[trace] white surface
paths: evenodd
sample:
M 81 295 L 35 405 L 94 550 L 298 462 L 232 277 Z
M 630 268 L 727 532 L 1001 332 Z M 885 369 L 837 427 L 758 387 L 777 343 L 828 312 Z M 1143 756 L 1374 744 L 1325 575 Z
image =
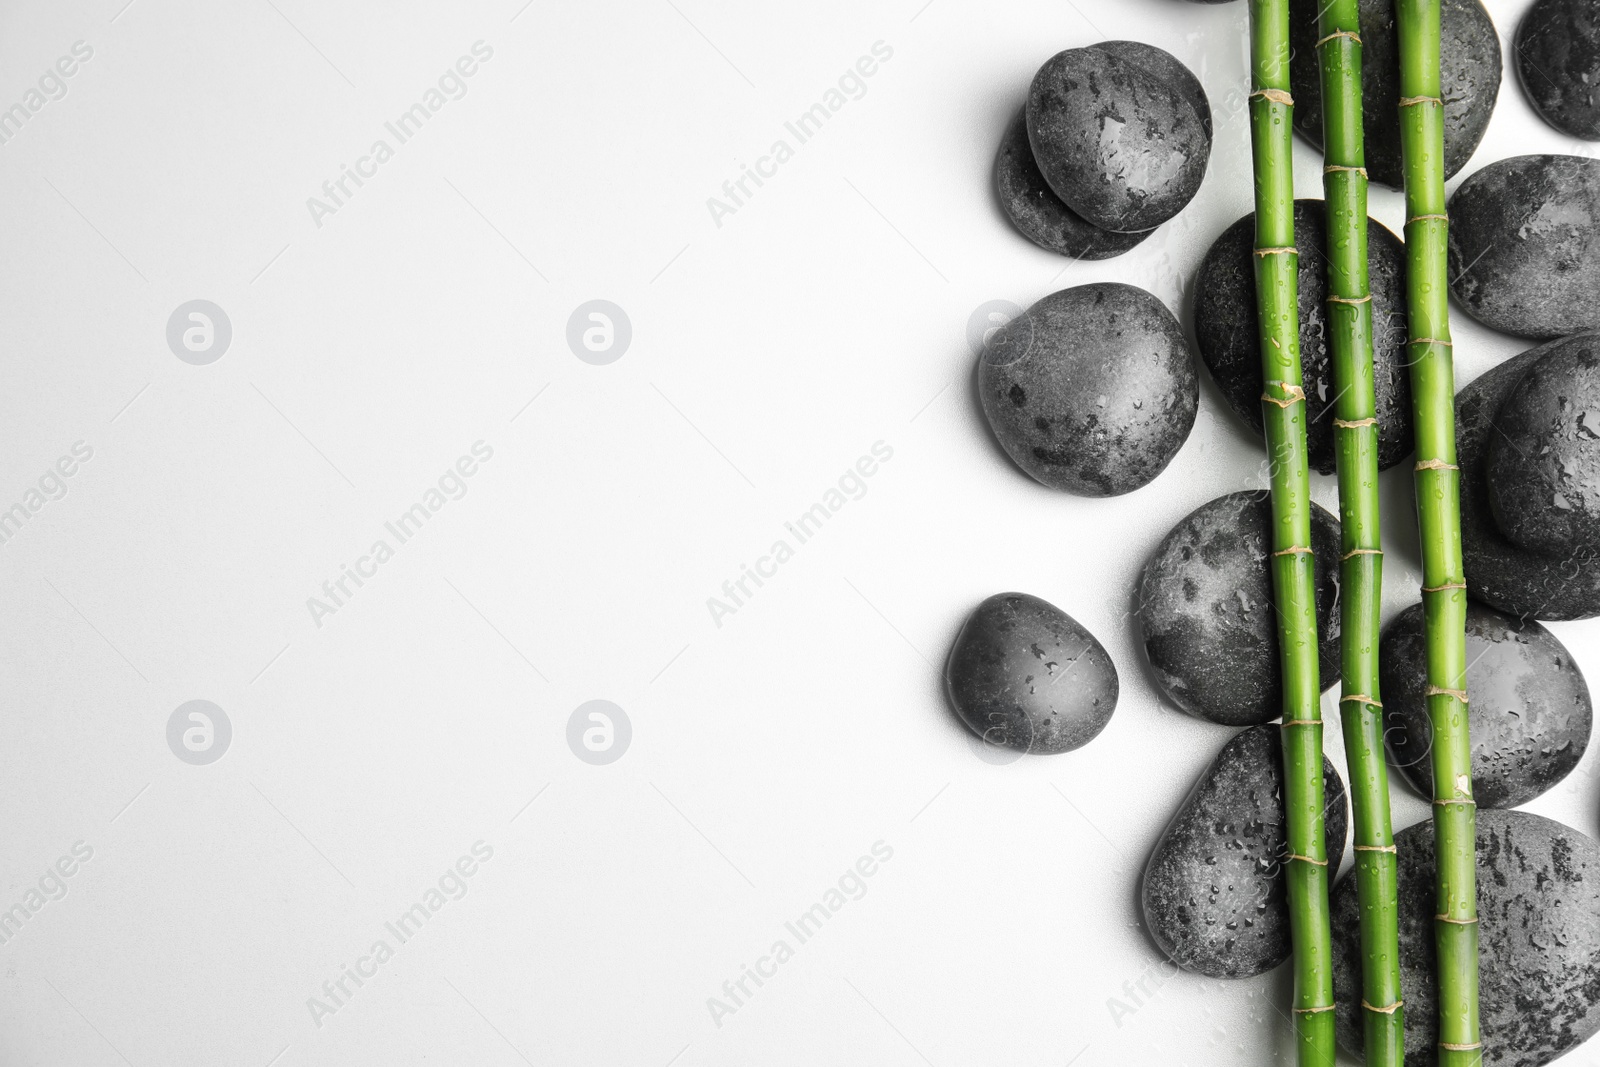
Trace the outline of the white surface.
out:
M 387 1065 L 408 1063 L 861 1064 L 1266 1064 L 1287 1055 L 1287 973 L 1227 984 L 1179 976 L 1119 1026 L 1107 1005 L 1158 959 L 1135 921 L 1138 869 L 1176 803 L 1229 733 L 1161 705 L 1144 673 L 1127 614 L 1136 569 L 1171 524 L 1211 496 L 1260 484 L 1261 453 L 1208 384 L 1193 437 L 1161 479 L 1120 500 L 1076 500 L 1030 483 L 992 444 L 972 396 L 966 320 L 977 305 L 1110 278 L 1146 285 L 1174 306 L 1208 242 L 1249 206 L 1243 3 L 837 2 L 794 8 L 686 0 L 575 4 L 144 0 L 8 4 L 0 26 L 1 107 L 81 39 L 94 55 L 1 151 L 5 388 L 0 397 L 0 509 L 81 439 L 94 455 L 1 552 L 0 908 L 81 840 L 94 855 L 0 952 L 0 1062 L 19 1065 Z M 1217 113 L 1216 149 L 1200 197 L 1153 240 L 1110 263 L 1067 263 L 1010 231 L 988 191 L 993 147 L 1035 68 L 1058 48 L 1135 37 L 1170 49 L 1201 75 Z M 943 702 L 938 666 L 963 616 L 981 597 L 1012 588 L 1046 596 L 1100 635 L 1121 671 L 1122 701 L 1106 733 L 1081 752 L 995 767 L 978 759 Z M 467 487 L 320 628 L 305 604 L 480 439 L 494 449 Z M 894 450 L 866 488 L 719 628 L 705 606 L 879 440 Z M 315 225 L 305 204 L 480 39 L 494 55 L 336 214 Z M 478 840 L 494 850 L 467 886 L 319 1027 L 307 1004 Z M 853 900 L 719 1028 L 706 1005 L 879 840 L 894 850 Z M 894 51 L 852 99 L 720 227 L 705 207 L 880 40 Z M 1510 67 L 1476 167 L 1506 154 L 1574 148 L 1532 116 Z M 564 342 L 568 314 L 594 297 L 625 308 L 634 340 L 611 366 L 580 363 Z M 211 299 L 232 319 L 232 347 L 209 367 L 179 362 L 163 336 L 174 307 Z M 596 697 L 627 710 L 633 746 L 609 767 L 580 763 L 565 742 L 569 714 Z M 225 708 L 235 736 L 219 762 L 191 767 L 167 749 L 167 717 L 197 697 Z M 1389 607 L 1410 602 L 1417 568 L 1404 472 L 1391 472 Z M 1535 809 L 1597 833 L 1595 753 Z M 1525 347 L 1455 317 L 1462 381 Z M 1600 677 L 1600 623 L 1552 625 L 1592 677 Z M 1319 195 L 1319 158 L 1302 143 L 1296 166 L 1303 195 Z M 1374 190 L 1374 214 L 1398 230 L 1399 194 Z M 1508 44 L 1522 2 L 1490 3 Z M 1426 805 L 1399 790 L 1398 823 L 1423 817 Z

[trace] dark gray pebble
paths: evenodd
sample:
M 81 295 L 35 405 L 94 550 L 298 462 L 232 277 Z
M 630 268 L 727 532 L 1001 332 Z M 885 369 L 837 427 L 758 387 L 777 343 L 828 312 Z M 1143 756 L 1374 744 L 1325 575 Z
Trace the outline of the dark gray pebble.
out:
M 1080 48 L 1060 52 L 1041 67 L 1030 87 L 1026 110 L 1030 141 L 1036 161 L 1048 184 L 1067 205 L 1093 225 L 1118 232 L 1138 232 L 1154 228 L 1177 214 L 1199 190 L 1208 161 L 1211 134 L 1181 86 L 1135 62 L 1101 48 Z
M 1234 727 L 1269 722 L 1282 716 L 1282 684 L 1277 623 L 1269 561 L 1272 546 L 1270 493 L 1245 490 L 1217 498 L 1189 514 L 1165 537 L 1141 573 L 1138 592 L 1138 618 L 1147 656 L 1161 690 L 1187 714 Z M 1323 507 L 1313 505 L 1312 540 L 1315 562 L 1320 684 L 1324 691 L 1339 679 L 1338 565 L 1341 548 L 1339 521 Z
M 1444 166 L 1446 179 L 1458 173 L 1471 157 L 1485 133 L 1496 102 L 1502 71 L 1501 44 L 1490 16 L 1478 0 L 1443 0 L 1441 14 L 1441 70 L 1444 107 Z M 1371 180 L 1399 189 L 1403 175 L 1400 144 L 1398 44 L 1394 0 L 1359 0 L 1359 24 L 1363 47 L 1363 112 L 1366 164 Z M 1320 0 L 1291 0 L 1291 81 L 1296 129 L 1315 147 L 1322 148 L 1322 109 L 1317 42 Z
M 994 176 L 996 191 L 1002 208 L 1016 230 L 1040 247 L 1069 257 L 1086 260 L 1104 260 L 1123 254 L 1144 241 L 1154 230 L 1137 233 L 1116 233 L 1093 226 L 1066 205 L 1049 187 L 1034 160 L 1028 137 L 1024 111 L 1019 110 L 1003 137 L 995 161 Z
M 1111 496 L 1129 492 L 1150 482 L 1164 469 L 1188 437 L 1198 409 L 1198 381 L 1181 328 L 1167 308 L 1151 293 L 1122 283 L 1096 283 L 1049 294 L 991 336 L 980 360 L 979 385 L 984 412 L 1001 446 L 1022 469 L 1045 485 L 1082 495 Z
M 1465 576 L 1470 596 L 1510 614 L 1548 620 L 1574 620 L 1600 615 L 1600 559 L 1583 552 L 1554 558 L 1521 548 L 1505 537 L 1493 517 L 1485 471 L 1490 442 L 1498 434 L 1494 424 L 1502 403 L 1529 369 L 1551 351 L 1579 338 L 1552 342 L 1519 355 L 1484 374 L 1460 391 L 1456 399 L 1457 462 L 1460 469 L 1460 516 Z
M 1516 64 L 1523 87 L 1533 107 L 1553 128 L 1576 137 L 1600 141 L 1600 9 L 1590 0 L 1538 0 L 1528 10 L 1519 24 L 1515 40 Z
M 948 698 L 964 722 L 986 742 L 1020 751 L 1049 754 L 1071 751 L 1089 742 L 1103 730 L 1115 709 L 1119 692 L 1118 676 L 1109 654 L 1090 632 L 1064 612 L 1040 598 L 1020 593 L 1000 593 L 985 599 L 967 619 L 950 652 L 945 673 Z
M 1569 338 L 1556 345 L 1528 370 L 1502 403 L 1495 421 L 1498 432 L 1491 439 L 1485 473 L 1491 506 L 1498 527 L 1512 543 L 1545 555 L 1563 557 L 1578 554 L 1591 558 L 1600 553 L 1600 336 L 1590 334 Z
M 1469 601 L 1466 624 L 1467 683 L 1473 795 L 1481 808 L 1509 808 L 1522 805 L 1560 782 L 1580 762 L 1593 727 L 1590 693 L 1580 669 L 1560 641 L 1544 627 Z M 1385 735 L 1391 759 L 1415 790 L 1424 797 L 1432 799 L 1431 724 L 1426 695 L 1427 679 L 1422 604 L 1406 609 L 1383 630 L 1380 656 Z
M 1283 797 L 1284 772 L 1280 728 L 1276 724 L 1248 728 L 1229 741 L 1202 775 L 1155 846 L 1142 878 L 1141 901 L 1145 925 L 1161 950 L 1183 969 L 1218 978 L 1245 978 L 1264 973 L 1288 959 L 1291 952 L 1286 880 L 1283 871 L 1288 842 Z M 1325 836 L 1330 870 L 1337 870 L 1344 852 L 1347 824 L 1345 786 L 1331 762 L 1324 758 Z
M 1480 955 L 1480 1019 L 1485 1067 L 1540 1067 L 1580 1044 L 1600 1029 L 1600 846 L 1583 834 L 1554 821 L 1523 811 L 1482 810 L 1478 813 L 1476 846 Z M 1427 820 L 1396 833 L 1401 979 L 1405 1010 L 1405 1063 L 1411 1067 L 1435 1064 L 1438 1007 L 1434 915 L 1436 911 L 1433 823 Z M 1362 1047 L 1359 911 L 1355 878 L 1347 874 L 1331 892 L 1336 1027 L 1340 1044 L 1357 1055 Z
M 1194 321 L 1199 353 L 1231 409 L 1260 435 L 1265 434 L 1261 397 L 1263 388 L 1254 273 L 1254 213 L 1235 221 L 1210 247 L 1198 271 L 1195 284 Z M 1406 346 L 1407 330 L 1404 247 L 1400 239 L 1378 222 L 1368 218 L 1368 240 L 1380 470 L 1399 464 L 1413 449 L 1411 393 Z M 1332 374 L 1325 250 L 1327 246 L 1326 207 L 1322 200 L 1304 199 L 1295 202 L 1294 225 L 1298 256 L 1298 303 L 1303 385 L 1307 395 L 1308 444 L 1312 467 L 1324 475 L 1334 473 L 1336 464 L 1332 407 L 1337 396 Z
M 1491 328 L 1516 335 L 1544 339 L 1600 328 L 1600 160 L 1564 155 L 1524 155 L 1496 161 L 1471 175 L 1449 199 L 1449 271 L 1451 291 L 1468 313 Z

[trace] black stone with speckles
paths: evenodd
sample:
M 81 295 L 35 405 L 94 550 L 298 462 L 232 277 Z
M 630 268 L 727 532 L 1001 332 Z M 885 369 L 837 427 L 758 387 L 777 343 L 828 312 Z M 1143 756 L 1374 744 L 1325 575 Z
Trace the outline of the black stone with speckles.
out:
M 1261 396 L 1263 391 L 1253 259 L 1254 213 L 1237 220 L 1211 246 L 1198 271 L 1195 286 L 1194 321 L 1199 352 L 1231 409 L 1260 435 L 1265 435 Z M 1413 448 L 1411 392 L 1406 349 L 1407 327 L 1404 245 L 1389 229 L 1368 218 L 1368 244 L 1380 469 L 1397 465 Z M 1322 200 L 1304 199 L 1295 202 L 1294 223 L 1298 256 L 1298 304 L 1303 383 L 1307 396 L 1308 442 L 1312 467 L 1324 475 L 1334 473 L 1336 466 L 1332 408 L 1336 398 L 1332 375 L 1326 273 L 1326 207 Z
M 1122 283 L 1096 283 L 1049 294 L 992 335 L 980 360 L 979 385 L 984 413 L 1003 449 L 1022 469 L 1046 486 L 1088 496 L 1113 496 L 1129 492 L 1150 482 L 1168 465 L 1191 431 L 1198 407 L 1198 381 L 1181 328 L 1167 308 L 1151 293 Z
M 1118 676 L 1110 656 L 1090 632 L 1065 613 L 1040 598 L 1020 593 L 1002 593 L 987 598 L 971 613 L 951 649 L 945 669 L 948 698 L 964 722 L 988 743 L 1027 752 L 1051 754 L 1069 751 L 1088 743 L 1103 730 L 1115 709 L 1119 692 Z
M 1479 377 L 1461 391 L 1456 398 L 1457 461 L 1460 469 L 1460 515 L 1465 578 L 1470 596 L 1510 614 L 1549 620 L 1574 620 L 1600 615 L 1600 556 L 1583 551 L 1553 557 L 1524 549 L 1509 540 L 1497 525 L 1492 510 L 1486 474 L 1487 460 L 1500 407 L 1528 371 L 1549 353 L 1570 344 L 1600 342 L 1600 336 L 1588 335 L 1555 341 L 1516 356 Z
M 1026 106 L 1027 126 L 1035 160 L 1049 186 L 1069 206 L 1092 225 L 1119 232 L 1138 232 L 1152 229 L 1176 215 L 1197 193 L 1207 166 L 1211 141 L 1208 107 L 1202 114 L 1187 93 L 1191 85 L 1148 62 L 1148 47 L 1116 42 L 1127 47 L 1107 49 L 1103 46 L 1065 50 L 1042 65 L 1031 84 Z
M 1579 668 L 1561 641 L 1534 620 L 1523 621 L 1469 600 L 1466 623 L 1467 682 L 1473 794 L 1481 808 L 1509 808 L 1522 805 L 1557 784 L 1578 764 L 1590 739 L 1593 714 L 1589 689 Z M 1431 724 L 1426 695 L 1426 656 L 1422 604 L 1414 605 L 1399 615 L 1383 631 L 1380 653 L 1382 694 L 1389 759 L 1424 798 L 1432 798 Z
M 1524 337 L 1547 339 L 1600 328 L 1600 160 L 1564 155 L 1526 155 L 1499 160 L 1480 169 L 1463 182 L 1450 199 L 1448 261 L 1451 292 L 1470 315 L 1494 329 Z
M 1144 568 L 1138 587 L 1138 618 L 1148 658 L 1162 692 L 1190 715 L 1231 726 L 1267 723 L 1282 715 L 1282 680 L 1269 559 L 1271 548 L 1270 493 L 1246 490 L 1218 498 L 1193 511 L 1166 536 Z M 1312 523 L 1321 688 L 1328 688 L 1339 679 L 1338 561 L 1341 550 L 1339 520 L 1315 504 Z
M 1442 0 L 1440 59 L 1444 108 L 1444 164 L 1446 180 L 1463 169 L 1484 135 L 1496 104 L 1502 72 L 1501 44 L 1488 11 L 1476 0 Z M 1402 185 L 1398 44 L 1394 0 L 1359 0 L 1359 25 L 1362 42 L 1362 82 L 1366 164 L 1371 180 L 1399 189 Z M 1291 0 L 1291 87 L 1294 100 L 1295 129 L 1318 149 L 1322 148 L 1322 110 L 1318 50 L 1320 0 Z
M 1549 819 L 1522 811 L 1481 810 L 1477 818 L 1477 874 L 1480 945 L 1480 1019 L 1485 1067 L 1541 1067 L 1600 1031 L 1600 846 L 1582 833 Z M 1438 998 L 1434 933 L 1435 895 L 1434 835 L 1431 821 L 1424 821 L 1396 833 L 1401 980 L 1405 1004 L 1405 1063 L 1410 1067 L 1436 1064 Z M 1340 1044 L 1357 1055 L 1362 1047 L 1359 911 L 1355 879 L 1347 874 L 1331 891 L 1336 1025 Z
M 1570 135 L 1600 141 L 1600 9 L 1590 0 L 1537 0 L 1522 18 L 1515 39 L 1516 66 L 1530 103 L 1551 126 Z
M 1278 725 L 1264 725 L 1245 730 L 1228 742 L 1200 778 L 1161 837 L 1145 868 L 1140 897 L 1146 927 L 1163 952 L 1182 968 L 1216 978 L 1246 978 L 1266 972 L 1289 958 L 1291 945 L 1283 861 L 1287 851 L 1286 817 L 1283 806 L 1283 758 Z M 1336 870 L 1343 856 L 1348 823 L 1344 784 L 1330 761 L 1324 758 L 1325 830 L 1330 870 Z

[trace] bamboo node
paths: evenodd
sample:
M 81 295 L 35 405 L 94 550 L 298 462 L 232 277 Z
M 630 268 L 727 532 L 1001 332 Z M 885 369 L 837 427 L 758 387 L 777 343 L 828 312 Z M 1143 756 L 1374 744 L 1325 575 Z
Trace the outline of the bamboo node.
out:
M 1397 847 L 1393 844 L 1385 846 L 1363 845 L 1353 845 L 1354 851 L 1364 851 L 1397 854 Z
M 1329 164 L 1324 167 L 1324 174 L 1342 172 L 1355 173 L 1363 178 L 1367 178 L 1368 174 L 1365 167 L 1355 167 L 1333 164 Z
M 1365 694 L 1352 694 L 1341 697 L 1340 703 L 1348 702 L 1369 705 L 1381 709 L 1383 706 L 1381 702 Z
M 1346 420 L 1335 418 L 1334 423 L 1335 428 L 1356 429 L 1376 425 L 1377 421 L 1375 417 L 1369 417 L 1358 420 Z
M 1391 1015 L 1398 1009 L 1403 1006 L 1404 1001 L 1400 998 L 1385 1007 L 1379 1007 L 1371 1004 L 1363 999 L 1362 1003 L 1362 1007 L 1367 1010 L 1377 1013 Z
M 1255 255 L 1263 257 L 1270 255 L 1283 254 L 1297 255 L 1297 248 L 1290 246 L 1280 246 L 1276 247 L 1259 248 L 1253 250 Z
M 1383 553 L 1381 549 L 1369 548 L 1358 548 L 1345 553 L 1340 557 L 1341 561 L 1346 560 L 1359 555 L 1373 555 L 1382 557 Z
M 1457 582 L 1453 583 L 1448 583 L 1437 586 L 1425 586 L 1421 587 L 1421 591 L 1425 593 L 1439 592 L 1458 589 L 1466 590 L 1467 586 L 1464 582 Z
M 1407 225 L 1413 222 L 1429 220 L 1441 220 L 1448 221 L 1450 217 L 1446 214 L 1436 213 L 1411 216 L 1407 219 Z
M 1299 726 L 1322 726 L 1323 722 L 1319 719 L 1297 719 L 1293 720 L 1286 720 L 1281 723 L 1282 727 Z
M 1288 853 L 1285 858 L 1287 862 L 1296 860 L 1308 863 L 1314 866 L 1323 867 L 1328 867 L 1328 860 L 1318 860 L 1311 857 L 1292 853 Z
M 1442 107 L 1442 101 L 1439 97 L 1429 96 L 1414 96 L 1400 98 L 1398 106 L 1405 107 L 1430 103 Z
M 1442 696 L 1452 697 L 1463 703 L 1470 703 L 1466 690 L 1441 687 L 1430 684 L 1425 691 L 1425 697 Z
M 1477 925 L 1479 921 L 1477 917 L 1461 919 L 1455 918 L 1442 914 L 1434 915 L 1435 920 L 1441 922 L 1453 925 Z
M 1331 296 L 1327 297 L 1327 302 L 1351 305 L 1358 305 L 1372 301 L 1372 296 L 1370 293 L 1366 295 L 1358 298 L 1348 298 L 1337 296 Z
M 1294 103 L 1292 96 L 1288 91 L 1277 89 L 1259 89 L 1250 94 L 1250 99 L 1260 98 L 1290 106 Z
M 1408 340 L 1407 344 L 1428 344 L 1439 345 L 1444 347 L 1453 348 L 1453 342 L 1449 340 L 1434 338 L 1420 337 Z
M 1476 807 L 1475 800 L 1468 798 L 1460 798 L 1456 799 L 1434 799 L 1433 805 L 1443 807 L 1453 805 L 1461 805 L 1465 806 Z
M 1310 554 L 1314 551 L 1310 548 L 1301 546 L 1292 546 L 1272 553 L 1274 557 L 1289 555 Z
M 1296 1014 L 1308 1014 L 1325 1012 L 1334 1010 L 1334 1005 L 1323 1005 L 1299 1008 L 1293 1009 Z
M 1440 459 L 1428 459 L 1417 462 L 1414 466 L 1414 471 L 1418 472 L 1430 470 L 1448 470 L 1452 471 L 1460 469 L 1454 464 L 1448 463 Z
M 1320 48 L 1322 45 L 1338 38 L 1348 38 L 1358 45 L 1362 43 L 1359 34 L 1351 31 L 1337 31 L 1323 37 L 1317 41 L 1315 47 Z
M 1305 401 L 1306 395 L 1304 389 L 1300 385 L 1281 381 L 1269 381 L 1265 384 L 1269 387 L 1276 386 L 1284 393 L 1284 397 L 1276 397 L 1265 391 L 1261 396 L 1261 400 L 1285 408 Z
M 1475 1042 L 1468 1044 L 1463 1044 L 1440 1042 L 1439 1048 L 1450 1051 L 1474 1051 L 1482 1048 L 1481 1042 Z

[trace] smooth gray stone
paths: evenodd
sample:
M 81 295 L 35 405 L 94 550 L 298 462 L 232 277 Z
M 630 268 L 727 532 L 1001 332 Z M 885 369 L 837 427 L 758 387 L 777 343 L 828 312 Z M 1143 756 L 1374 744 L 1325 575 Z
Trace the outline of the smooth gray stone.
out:
M 1496 103 L 1502 72 L 1501 44 L 1488 11 L 1476 0 L 1441 0 L 1441 70 L 1444 107 L 1444 164 L 1446 180 L 1463 169 L 1484 136 Z M 1394 0 L 1360 0 L 1358 18 L 1363 47 L 1363 120 L 1365 136 L 1365 161 L 1371 180 L 1399 189 L 1403 180 L 1399 112 L 1399 57 Z M 1297 131 L 1319 150 L 1323 147 L 1321 86 L 1317 53 L 1319 0 L 1291 0 L 1291 89 L 1295 101 L 1294 120 Z
M 1524 90 L 1535 110 L 1555 129 L 1581 139 L 1600 140 L 1600 9 L 1590 0 L 1536 0 L 1521 19 L 1515 38 L 1516 65 Z
M 1148 659 L 1160 690 L 1185 713 L 1220 724 L 1242 726 L 1269 722 L 1282 716 L 1282 678 L 1271 572 L 1270 493 L 1246 490 L 1218 497 L 1189 514 L 1168 533 L 1142 571 L 1138 589 L 1138 619 Z M 1312 540 L 1315 561 L 1320 687 L 1325 690 L 1339 679 L 1338 567 L 1341 548 L 1339 521 L 1321 506 L 1313 505 Z
M 1218 978 L 1243 978 L 1261 974 L 1290 958 L 1291 948 L 1284 860 L 1288 850 L 1283 795 L 1284 775 L 1280 727 L 1273 723 L 1244 730 L 1230 740 L 1204 772 L 1160 838 L 1146 866 L 1141 885 L 1142 912 L 1147 929 L 1162 951 L 1183 969 Z M 1325 837 L 1330 870 L 1336 870 L 1343 856 L 1347 827 L 1347 808 L 1344 785 L 1332 763 L 1324 757 Z
M 1530 367 L 1552 350 L 1576 338 L 1549 343 L 1516 356 L 1478 378 L 1458 393 L 1456 400 L 1457 463 L 1460 469 L 1460 516 L 1465 577 L 1469 596 L 1512 615 L 1548 620 L 1574 620 L 1600 615 L 1600 559 L 1582 552 L 1555 558 L 1523 549 L 1506 538 L 1494 520 L 1485 473 L 1486 459 L 1500 406 Z
M 1466 623 L 1468 715 L 1474 796 L 1481 808 L 1514 808 L 1531 800 L 1563 780 L 1579 762 L 1591 737 L 1593 713 L 1590 694 L 1581 670 L 1561 642 L 1538 622 L 1516 618 L 1469 600 Z M 1422 604 L 1406 609 L 1383 630 L 1380 648 L 1381 679 L 1386 741 L 1391 762 L 1422 797 L 1432 799 L 1432 729 L 1427 699 L 1427 667 Z
M 1119 496 L 1149 483 L 1166 467 L 1187 438 L 1198 410 L 1198 381 L 1183 333 L 1175 318 L 1157 298 L 1142 289 L 1119 283 L 1094 283 L 1049 294 L 992 335 L 980 359 L 979 386 L 983 410 L 999 443 L 1019 467 L 1046 486 L 1086 496 Z
M 1600 846 L 1582 833 L 1554 821 L 1523 811 L 1481 810 L 1477 819 L 1477 893 L 1480 941 L 1480 1023 L 1485 1067 L 1539 1067 L 1574 1049 L 1600 1028 Z M 1396 833 L 1401 980 L 1405 1009 L 1405 1063 L 1410 1067 L 1436 1064 L 1438 1006 L 1434 915 L 1436 911 L 1433 823 L 1426 820 Z M 1340 1045 L 1359 1056 L 1362 1046 L 1359 910 L 1355 877 L 1347 874 L 1331 892 L 1336 1029 Z
M 1094 226 L 1119 232 L 1140 232 L 1156 227 L 1181 211 L 1198 191 L 1207 166 L 1211 139 L 1206 125 L 1180 85 L 1101 47 L 1064 50 L 1046 62 L 1034 77 L 1025 109 L 1033 155 L 1048 184 L 1067 205 Z
M 1116 707 L 1120 685 L 1112 659 L 1093 634 L 1061 610 L 1038 597 L 1012 592 L 987 597 L 968 617 L 949 654 L 946 667 L 947 696 L 964 723 L 988 743 L 1026 752 L 1049 754 L 1067 752 L 1085 745 L 1104 729 Z
M 1254 270 L 1254 212 L 1239 219 L 1217 238 L 1201 263 L 1195 282 L 1194 321 L 1198 351 L 1231 409 L 1259 435 L 1265 435 L 1261 396 L 1263 389 Z M 1368 218 L 1368 250 L 1380 470 L 1396 466 L 1413 450 L 1404 243 L 1381 224 Z M 1332 408 L 1338 394 L 1333 381 L 1325 251 L 1327 246 L 1326 208 L 1323 200 L 1302 199 L 1295 202 L 1294 222 L 1298 259 L 1298 306 L 1303 385 L 1307 396 L 1307 433 L 1312 467 L 1322 474 L 1334 474 L 1336 463 Z
M 1470 175 L 1449 200 L 1449 273 L 1451 292 L 1471 316 L 1497 330 L 1528 338 L 1548 339 L 1600 328 L 1600 160 L 1564 155 L 1523 155 L 1497 161 Z

